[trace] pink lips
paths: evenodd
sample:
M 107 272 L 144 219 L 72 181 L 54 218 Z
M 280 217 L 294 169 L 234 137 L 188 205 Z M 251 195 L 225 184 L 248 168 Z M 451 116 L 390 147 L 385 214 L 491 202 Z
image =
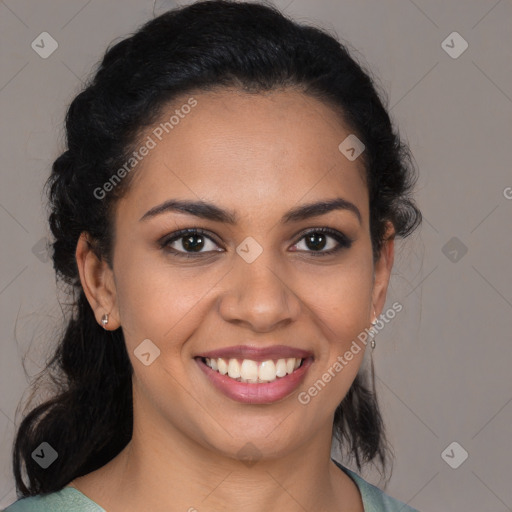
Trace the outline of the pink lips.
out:
M 295 391 L 303 381 L 307 372 L 313 361 L 311 352 L 281 345 L 264 348 L 245 346 L 236 346 L 203 353 L 195 358 L 196 363 L 214 387 L 232 400 L 243 403 L 252 404 L 268 404 L 281 400 Z M 276 360 L 282 358 L 292 358 L 303 359 L 302 365 L 290 374 L 268 383 L 249 383 L 239 382 L 210 368 L 204 363 L 203 358 L 246 359 L 251 359 L 259 362 L 271 359 Z

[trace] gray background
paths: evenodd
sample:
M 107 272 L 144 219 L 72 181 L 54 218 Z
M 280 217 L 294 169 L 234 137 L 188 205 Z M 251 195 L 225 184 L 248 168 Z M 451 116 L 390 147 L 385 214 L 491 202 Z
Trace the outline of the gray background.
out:
M 389 97 L 390 114 L 413 151 L 420 174 L 416 196 L 425 218 L 422 228 L 411 238 L 398 244 L 387 308 L 397 299 L 405 308 L 378 335 L 374 358 L 381 403 L 397 459 L 387 492 L 424 512 L 477 511 L 496 512 L 512 510 L 511 461 L 512 387 L 511 378 L 512 348 L 509 319 L 512 313 L 512 227 L 512 169 L 512 5 L 510 0 L 491 1 L 397 0 L 388 1 L 280 0 L 275 4 L 297 19 L 331 29 L 357 50 L 354 55 L 370 67 Z M 63 149 L 64 110 L 110 42 L 135 30 L 141 23 L 173 6 L 171 2 L 78 0 L 0 1 L 0 51 L 1 173 L 0 212 L 1 245 L 0 296 L 2 353 L 0 367 L 0 508 L 16 500 L 9 458 L 15 428 L 22 416 L 17 406 L 28 386 L 21 360 L 24 354 L 27 376 L 36 376 L 63 320 L 51 264 L 43 247 L 48 233 L 41 189 L 54 159 Z M 30 45 L 45 30 L 59 43 L 55 53 L 43 60 Z M 456 30 L 470 46 L 457 58 L 450 57 L 441 43 Z M 463 447 L 469 457 L 455 470 L 440 456 L 453 441 L 459 443 L 446 460 L 460 462 Z M 362 476 L 378 484 L 378 475 L 367 470 Z M 446 41 L 457 52 L 461 43 Z

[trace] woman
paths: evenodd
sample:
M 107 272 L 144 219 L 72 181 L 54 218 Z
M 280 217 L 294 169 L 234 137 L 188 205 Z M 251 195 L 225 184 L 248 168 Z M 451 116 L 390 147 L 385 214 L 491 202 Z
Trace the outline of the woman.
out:
M 319 29 L 298 25 L 267 5 L 218 1 L 198 2 L 163 14 L 108 50 L 92 82 L 72 101 L 66 118 L 67 150 L 55 160 L 48 184 L 55 270 L 75 295 L 73 313 L 49 369 L 60 375 L 60 393 L 30 412 L 19 427 L 14 450 L 14 470 L 20 499 L 6 511 L 232 511 L 412 511 L 330 456 L 333 436 L 358 469 L 372 461 L 385 470 L 390 455 L 373 386 L 366 385 L 364 354 L 373 349 L 369 327 L 383 314 L 394 254 L 394 237 L 409 235 L 422 220 L 411 194 L 415 176 L 407 146 L 400 141 L 370 79 L 339 42 Z

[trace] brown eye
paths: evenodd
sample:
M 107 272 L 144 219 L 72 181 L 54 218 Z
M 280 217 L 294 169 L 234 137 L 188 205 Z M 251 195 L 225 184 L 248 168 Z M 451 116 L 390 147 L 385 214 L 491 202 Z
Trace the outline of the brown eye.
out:
M 316 233 L 309 234 L 304 237 L 305 243 L 308 248 L 314 251 L 319 251 L 325 248 L 327 241 L 329 237 L 322 233 L 314 232 Z
M 342 233 L 328 228 L 317 228 L 309 231 L 303 235 L 299 242 L 294 245 L 296 251 L 298 250 L 308 252 L 315 256 L 321 256 L 333 254 L 344 248 L 348 248 L 352 245 L 353 241 L 351 240 Z M 301 243 L 303 239 L 305 243 Z
M 187 251 L 199 252 L 203 248 L 205 244 L 205 237 L 202 235 L 197 235 L 193 234 L 195 235 L 190 235 L 185 237 L 181 237 L 181 244 L 183 248 Z
M 177 256 L 194 257 L 195 255 L 200 256 L 207 253 L 221 251 L 213 238 L 207 235 L 198 229 L 187 229 L 174 233 L 161 242 L 161 247 Z

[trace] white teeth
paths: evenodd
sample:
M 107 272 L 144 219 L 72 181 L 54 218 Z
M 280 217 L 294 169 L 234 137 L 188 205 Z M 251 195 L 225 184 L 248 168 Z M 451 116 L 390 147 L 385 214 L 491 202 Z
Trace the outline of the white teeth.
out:
M 266 360 L 268 361 L 263 361 L 260 365 L 258 373 L 260 380 L 266 381 L 270 382 L 276 379 L 276 368 L 275 363 L 271 360 Z
M 221 358 L 213 359 L 205 358 L 205 362 L 211 369 L 240 382 L 257 383 L 270 382 L 290 374 L 300 366 L 303 360 L 299 358 L 292 358 L 273 360 L 268 360 L 260 362 L 248 359 L 244 359 L 240 364 L 239 360 L 233 358 L 228 360 Z
M 220 358 L 218 359 L 217 360 L 218 372 L 222 374 L 222 375 L 226 375 L 228 372 L 228 365 L 224 359 Z M 208 366 L 212 367 L 212 369 L 214 368 L 210 365 Z
M 286 361 L 285 359 L 279 359 L 276 364 L 276 376 L 279 377 L 283 377 L 287 374 L 287 370 Z
M 241 377 L 242 381 L 246 381 L 255 383 L 258 379 L 258 366 L 256 362 L 252 360 L 244 359 L 241 366 Z
M 228 365 L 228 376 L 234 379 L 238 378 L 241 376 L 240 369 L 240 365 L 237 359 L 230 359 Z

